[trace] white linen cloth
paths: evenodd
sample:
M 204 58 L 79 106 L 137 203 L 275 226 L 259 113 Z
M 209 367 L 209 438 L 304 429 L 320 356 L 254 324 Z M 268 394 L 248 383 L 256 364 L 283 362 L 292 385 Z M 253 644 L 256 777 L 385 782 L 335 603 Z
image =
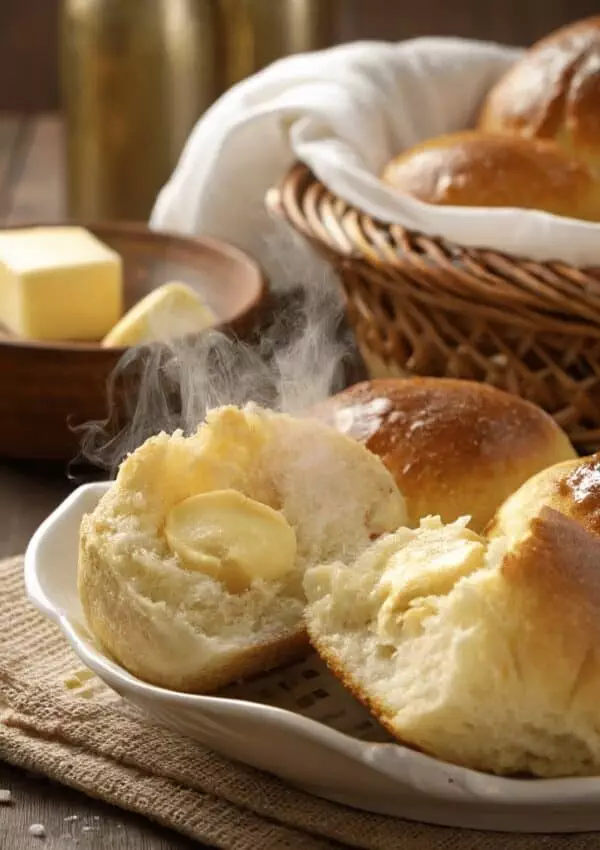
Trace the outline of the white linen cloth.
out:
M 558 259 L 580 265 L 600 263 L 600 226 L 532 211 L 437 207 L 391 191 L 377 177 L 390 157 L 423 139 L 472 125 L 482 99 L 494 81 L 519 57 L 521 51 L 493 44 L 446 38 L 422 38 L 398 43 L 361 42 L 283 59 L 229 90 L 197 121 L 171 178 L 161 192 L 151 216 L 151 226 L 185 233 L 212 235 L 232 242 L 252 253 L 272 276 L 315 274 L 315 256 L 301 240 L 294 239 L 282 249 L 286 239 L 281 227 L 270 221 L 264 211 L 265 194 L 297 159 L 307 164 L 334 193 L 373 216 L 433 235 L 440 235 L 464 245 L 486 247 L 539 259 Z

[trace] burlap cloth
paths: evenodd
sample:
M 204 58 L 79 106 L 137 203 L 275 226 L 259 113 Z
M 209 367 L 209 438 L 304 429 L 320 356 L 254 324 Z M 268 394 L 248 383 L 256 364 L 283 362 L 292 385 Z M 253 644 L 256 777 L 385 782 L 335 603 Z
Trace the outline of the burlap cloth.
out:
M 313 798 L 290 788 L 274 778 L 225 759 L 211 751 L 152 722 L 95 679 L 71 691 L 64 684 L 82 668 L 56 627 L 44 619 L 26 600 L 22 576 L 22 558 L 0 561 L 0 759 L 39 773 L 115 805 L 140 814 L 209 845 L 228 850 L 324 850 L 328 848 L 353 847 L 371 850 L 528 850 L 534 848 L 589 850 L 600 847 L 600 836 L 594 834 L 571 836 L 531 836 L 465 831 L 428 826 L 359 812 Z

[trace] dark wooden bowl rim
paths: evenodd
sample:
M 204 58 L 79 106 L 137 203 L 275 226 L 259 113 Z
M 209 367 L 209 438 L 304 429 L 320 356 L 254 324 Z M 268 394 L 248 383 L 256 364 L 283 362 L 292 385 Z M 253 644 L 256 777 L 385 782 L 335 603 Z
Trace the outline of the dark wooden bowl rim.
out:
M 255 295 L 244 311 L 244 314 L 249 313 L 260 304 L 266 293 L 266 279 L 260 267 L 248 254 L 234 246 L 217 238 L 205 236 L 200 237 L 184 235 L 166 230 L 153 230 L 147 224 L 136 222 L 115 222 L 111 221 L 83 222 L 65 220 L 51 223 L 37 222 L 28 222 L 3 227 L 2 230 L 18 230 L 37 227 L 79 226 L 91 230 L 113 231 L 152 241 L 157 237 L 164 237 L 184 247 L 193 243 L 213 253 L 228 257 L 242 269 L 244 269 L 255 290 Z M 127 350 L 128 346 L 113 346 L 104 349 L 99 343 L 64 341 L 51 342 L 21 339 L 17 337 L 0 337 L 0 347 L 7 347 L 54 351 L 98 352 L 104 354 L 110 352 L 113 357 L 121 355 Z M 218 330 L 240 318 L 241 314 L 231 318 L 226 322 L 216 324 L 214 329 Z

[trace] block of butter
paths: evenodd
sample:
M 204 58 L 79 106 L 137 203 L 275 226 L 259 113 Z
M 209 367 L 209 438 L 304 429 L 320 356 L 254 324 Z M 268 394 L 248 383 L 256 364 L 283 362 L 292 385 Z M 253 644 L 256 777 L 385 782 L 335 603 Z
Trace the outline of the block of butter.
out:
M 87 341 L 100 340 L 122 315 L 122 264 L 119 255 L 82 227 L 61 227 L 19 228 L 0 232 L 0 323 L 20 337 L 42 340 L 70 340 Z
M 201 331 L 215 324 L 215 316 L 196 291 L 189 285 L 178 282 L 170 282 L 157 288 L 132 307 L 106 336 L 102 342 L 103 346 L 132 346 L 155 341 L 174 339 Z

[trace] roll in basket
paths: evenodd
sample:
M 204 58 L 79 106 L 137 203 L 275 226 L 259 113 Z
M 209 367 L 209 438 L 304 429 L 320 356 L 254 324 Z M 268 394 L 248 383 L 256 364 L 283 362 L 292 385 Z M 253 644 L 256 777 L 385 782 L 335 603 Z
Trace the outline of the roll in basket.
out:
M 411 375 L 442 376 L 483 381 L 522 396 L 550 412 L 582 453 L 600 449 L 600 268 L 580 269 L 559 261 L 539 262 L 483 249 L 467 248 L 370 218 L 331 193 L 303 164 L 297 164 L 284 176 L 278 187 L 268 193 L 267 206 L 306 238 L 336 268 L 347 298 L 348 315 L 371 377 Z

